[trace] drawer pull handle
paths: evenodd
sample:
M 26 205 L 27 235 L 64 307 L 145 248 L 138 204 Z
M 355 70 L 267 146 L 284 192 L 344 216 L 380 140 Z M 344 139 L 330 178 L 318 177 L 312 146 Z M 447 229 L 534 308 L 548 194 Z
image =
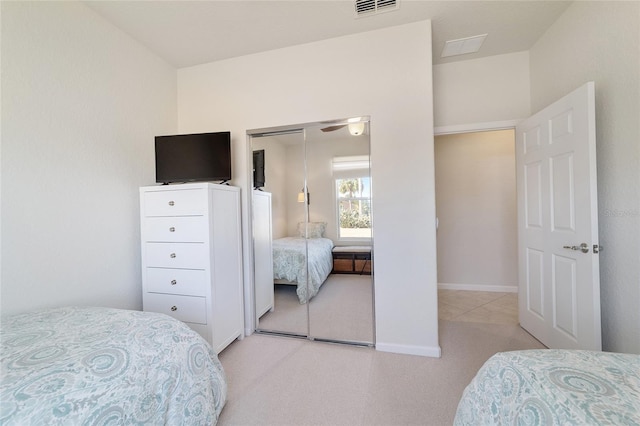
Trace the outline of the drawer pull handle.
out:
M 171 280 L 171 285 L 176 285 L 177 283 L 178 282 L 174 279 L 175 280 Z
M 172 258 L 176 258 L 176 254 L 175 253 L 171 253 L 170 256 Z
M 169 206 L 174 206 L 175 204 L 175 202 L 174 201 L 170 201 L 168 202 Z
M 175 227 L 170 227 L 169 230 L 171 232 L 175 232 Z
M 175 305 L 171 307 L 171 311 L 177 311 L 177 305 L 176 307 Z

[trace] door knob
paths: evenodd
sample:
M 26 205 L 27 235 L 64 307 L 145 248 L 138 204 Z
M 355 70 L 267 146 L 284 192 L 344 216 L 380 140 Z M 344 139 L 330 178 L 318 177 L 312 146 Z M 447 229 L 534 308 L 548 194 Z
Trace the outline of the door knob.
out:
M 589 252 L 589 248 L 587 244 L 585 243 L 583 243 L 579 246 L 563 246 L 563 248 L 578 251 L 578 250 L 584 252 L 582 253 L 587 253 Z

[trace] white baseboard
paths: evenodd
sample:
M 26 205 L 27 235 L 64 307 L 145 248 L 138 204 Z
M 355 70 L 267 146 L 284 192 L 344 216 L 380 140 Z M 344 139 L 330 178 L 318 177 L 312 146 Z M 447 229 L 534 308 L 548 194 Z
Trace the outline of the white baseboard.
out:
M 472 284 L 443 283 L 438 283 L 438 289 L 447 290 L 479 291 L 496 292 L 501 292 L 518 293 L 518 285 L 494 285 Z
M 388 352 L 402 354 L 423 356 L 437 358 L 441 358 L 441 350 L 440 346 L 431 347 L 429 346 L 415 346 L 411 345 L 391 344 L 376 342 L 375 347 L 376 350 L 384 352 Z

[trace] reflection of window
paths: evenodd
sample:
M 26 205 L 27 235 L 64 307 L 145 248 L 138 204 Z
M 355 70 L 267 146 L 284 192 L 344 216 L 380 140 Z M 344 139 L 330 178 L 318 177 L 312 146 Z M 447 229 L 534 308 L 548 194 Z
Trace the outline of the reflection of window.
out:
M 336 207 L 338 219 L 338 239 L 348 239 L 371 238 L 371 189 L 369 173 L 369 156 L 355 156 L 353 157 L 337 157 L 333 159 L 333 172 L 335 180 Z
M 336 188 L 339 220 L 338 235 L 339 238 L 371 238 L 371 220 L 370 177 L 363 177 L 361 178 L 356 178 L 336 179 Z

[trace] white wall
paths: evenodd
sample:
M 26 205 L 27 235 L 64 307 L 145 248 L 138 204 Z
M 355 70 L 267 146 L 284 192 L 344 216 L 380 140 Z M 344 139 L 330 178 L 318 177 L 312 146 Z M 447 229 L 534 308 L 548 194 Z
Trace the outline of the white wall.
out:
M 7 314 L 43 307 L 77 304 L 141 309 L 138 186 L 154 182 L 153 135 L 176 131 L 176 71 L 79 2 L 1 2 L 2 14 L 2 212 L 2 313 Z
M 601 301 L 604 350 L 611 351 L 640 353 L 640 197 L 640 2 L 574 2 L 530 50 L 531 72 L 531 95 L 532 111 L 537 111 L 592 79 L 596 88 L 596 116 L 600 244 L 605 248 L 600 255 Z
M 515 161 L 515 135 L 513 130 L 444 135 L 435 137 L 436 210 L 439 223 L 437 235 L 438 271 L 439 286 L 443 288 L 485 291 L 517 291 L 518 278 L 516 178 Z
M 327 223 L 325 237 L 333 240 L 334 244 L 338 244 L 337 218 L 334 180 L 331 166 L 333 157 L 359 155 L 368 155 L 369 151 L 368 136 L 363 135 L 356 137 L 352 136 L 346 138 L 319 140 L 319 139 L 308 141 L 305 148 L 307 177 L 310 203 L 309 212 L 310 221 Z M 305 220 L 303 212 L 296 203 L 291 206 L 293 210 L 289 212 L 291 235 L 295 235 L 296 226 L 298 222 Z M 302 175 L 296 182 L 299 191 L 302 186 Z M 361 244 L 371 244 L 370 238 Z
M 529 69 L 529 52 L 518 52 L 471 60 L 440 64 L 433 66 L 434 96 L 434 121 L 436 127 L 521 119 L 530 116 Z
M 272 194 L 272 238 L 276 239 L 287 236 L 287 230 L 286 185 L 288 180 L 287 176 L 286 157 L 286 146 L 269 137 L 264 137 L 260 138 L 253 138 L 252 143 L 252 150 L 265 150 L 265 186 L 263 190 Z
M 305 167 L 304 159 L 305 155 L 304 140 L 300 138 L 300 143 L 286 146 L 286 165 L 287 175 L 286 194 L 285 194 L 287 214 L 286 233 L 287 236 L 293 237 L 298 235 L 297 227 L 297 223 L 305 220 L 307 210 L 305 204 L 298 202 L 297 194 L 302 191 L 304 185 Z
M 415 23 L 207 64 L 178 70 L 178 110 L 180 131 L 231 129 L 234 149 L 234 182 L 244 188 L 245 206 L 247 201 L 247 171 L 245 131 L 251 129 L 364 115 L 371 116 L 371 146 L 374 207 L 376 331 L 377 349 L 439 356 L 436 284 L 435 221 L 433 163 L 433 137 L 430 21 Z M 245 258 L 248 258 L 248 221 L 246 207 L 244 212 Z M 415 192 L 418 182 L 422 192 L 418 197 Z M 247 277 L 250 265 L 245 265 Z M 407 209 L 407 200 L 413 201 Z
M 337 208 L 336 201 L 335 181 L 332 169 L 332 161 L 334 157 L 361 155 L 369 155 L 369 149 L 368 136 L 362 135 L 357 137 L 351 136 L 344 138 L 332 140 L 321 140 L 313 141 L 307 144 L 307 166 L 310 189 L 314 188 L 310 211 L 310 217 L 312 221 L 321 221 L 327 223 L 326 237 L 332 239 L 336 245 L 349 245 L 347 240 L 340 242 L 338 238 Z M 359 244 L 371 244 L 371 240 L 367 239 Z M 351 240 L 351 244 L 358 244 L 357 240 Z

